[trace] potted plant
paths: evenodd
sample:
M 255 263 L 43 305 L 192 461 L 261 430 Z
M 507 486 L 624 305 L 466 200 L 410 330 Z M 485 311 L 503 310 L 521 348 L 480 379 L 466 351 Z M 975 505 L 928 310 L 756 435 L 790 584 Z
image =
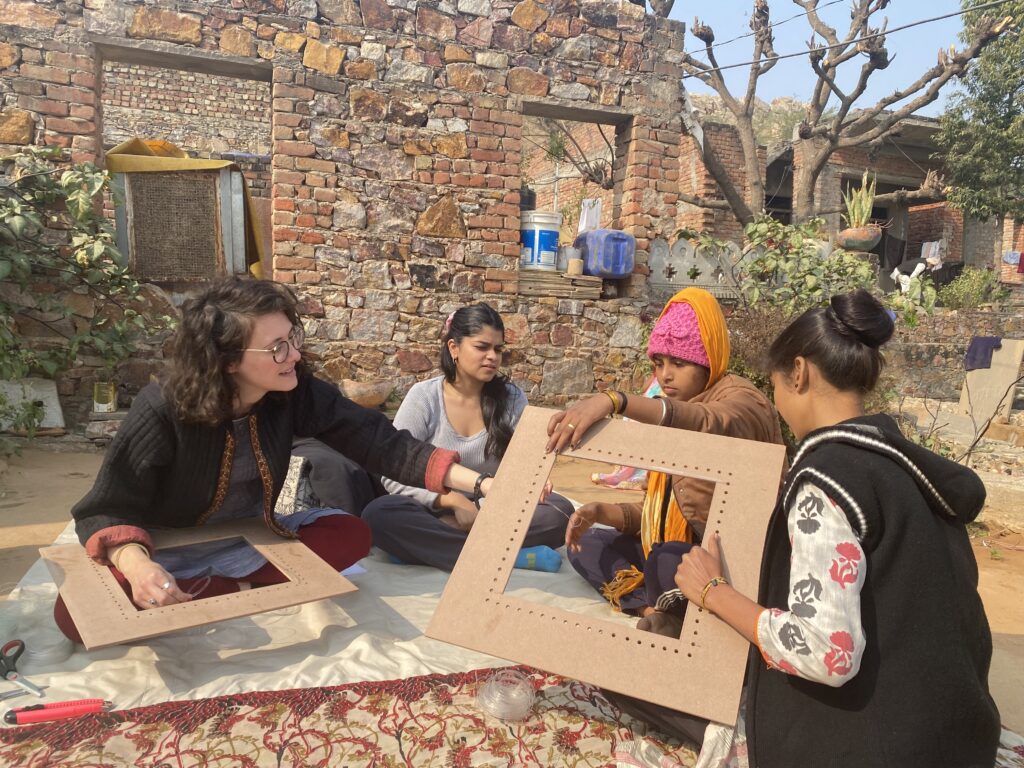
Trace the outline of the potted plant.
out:
M 881 237 L 882 231 L 881 227 L 870 222 L 875 194 L 876 182 L 874 178 L 869 179 L 869 173 L 865 171 L 859 189 L 851 189 L 842 196 L 848 213 L 844 216 L 847 228 L 837 233 L 836 242 L 843 249 L 854 251 L 868 251 L 876 246 Z

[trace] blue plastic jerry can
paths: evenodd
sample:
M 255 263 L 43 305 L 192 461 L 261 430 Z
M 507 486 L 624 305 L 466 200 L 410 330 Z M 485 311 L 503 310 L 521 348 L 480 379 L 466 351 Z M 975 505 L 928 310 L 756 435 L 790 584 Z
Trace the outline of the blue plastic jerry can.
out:
M 636 242 L 632 235 L 621 231 L 606 229 L 596 229 L 580 234 L 573 245 L 581 250 L 581 255 L 584 262 L 584 274 L 609 279 L 621 279 L 627 277 L 633 273 Z

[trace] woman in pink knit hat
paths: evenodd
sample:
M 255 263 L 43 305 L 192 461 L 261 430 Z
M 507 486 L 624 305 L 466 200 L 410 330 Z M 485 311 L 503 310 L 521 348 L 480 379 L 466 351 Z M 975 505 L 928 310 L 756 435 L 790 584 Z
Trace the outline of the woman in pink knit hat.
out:
M 746 379 L 727 373 L 730 346 L 724 316 L 716 299 L 707 291 L 688 287 L 671 298 L 652 330 L 647 351 L 664 397 L 650 398 L 608 390 L 551 417 L 548 449 L 559 451 L 570 445 L 576 445 L 591 425 L 615 413 L 646 423 L 776 443 L 783 442 L 777 414 L 770 401 Z M 640 628 L 679 637 L 684 606 L 672 581 L 682 554 L 702 540 L 714 487 L 713 482 L 651 471 L 648 476 L 648 487 L 642 504 L 589 503 L 576 510 L 565 533 L 569 559 L 578 572 L 618 609 L 641 617 Z M 612 528 L 591 528 L 597 522 Z

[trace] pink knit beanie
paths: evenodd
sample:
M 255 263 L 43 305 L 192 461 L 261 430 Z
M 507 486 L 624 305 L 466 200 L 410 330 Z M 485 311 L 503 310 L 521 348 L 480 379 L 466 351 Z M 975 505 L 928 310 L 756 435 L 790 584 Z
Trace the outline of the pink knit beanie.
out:
M 657 322 L 650 336 L 647 353 L 649 358 L 661 354 L 695 363 L 710 369 L 710 361 L 704 344 L 701 338 L 697 316 L 692 306 L 684 302 L 676 302 L 671 305 L 665 313 Z

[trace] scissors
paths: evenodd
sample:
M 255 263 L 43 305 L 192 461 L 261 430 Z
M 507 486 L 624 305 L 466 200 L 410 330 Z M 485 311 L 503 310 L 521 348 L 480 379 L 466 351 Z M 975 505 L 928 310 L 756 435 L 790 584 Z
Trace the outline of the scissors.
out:
M 22 677 L 16 670 L 16 663 L 25 650 L 25 643 L 19 639 L 8 641 L 0 650 L 0 674 L 7 680 L 17 685 L 26 691 L 40 697 L 44 696 L 43 690 Z

